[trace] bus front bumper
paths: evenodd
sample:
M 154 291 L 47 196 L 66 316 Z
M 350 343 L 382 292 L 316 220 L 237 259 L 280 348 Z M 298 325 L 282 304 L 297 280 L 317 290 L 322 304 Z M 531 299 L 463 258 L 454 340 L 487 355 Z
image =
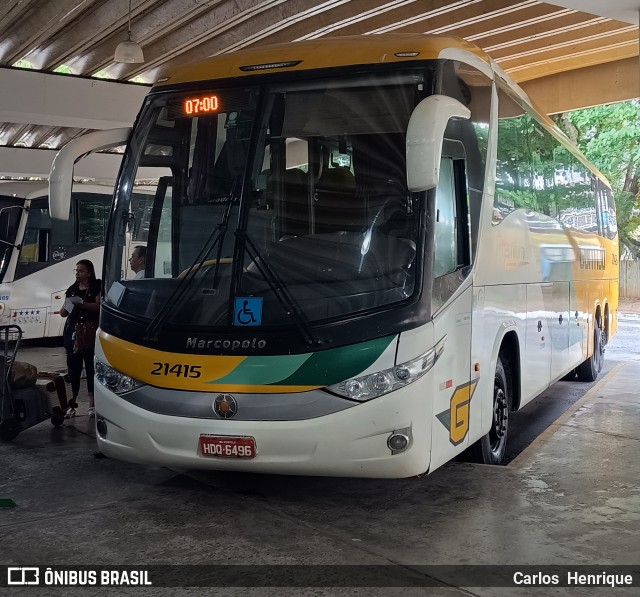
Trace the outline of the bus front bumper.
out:
M 171 468 L 240 471 L 260 473 L 326 476 L 401 478 L 422 474 L 429 470 L 431 448 L 429 403 L 411 385 L 387 395 L 339 412 L 304 420 L 286 421 L 249 421 L 193 418 L 154 413 L 136 406 L 112 393 L 97 382 L 96 387 L 96 424 L 99 449 L 108 457 L 140 463 L 160 465 Z M 201 446 L 201 436 L 220 438 L 230 437 L 251 438 L 255 441 L 255 457 L 205 455 Z M 393 453 L 387 443 L 393 432 L 406 434 L 410 440 L 407 449 Z

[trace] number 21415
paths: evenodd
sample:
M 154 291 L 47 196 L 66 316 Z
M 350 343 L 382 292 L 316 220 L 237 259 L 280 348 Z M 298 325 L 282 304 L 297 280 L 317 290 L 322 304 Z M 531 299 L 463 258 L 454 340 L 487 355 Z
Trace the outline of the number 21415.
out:
M 176 364 L 157 362 L 153 362 L 154 367 L 151 372 L 152 375 L 165 375 L 163 376 L 175 375 L 176 377 L 195 378 L 201 377 L 201 366 L 184 364 Z

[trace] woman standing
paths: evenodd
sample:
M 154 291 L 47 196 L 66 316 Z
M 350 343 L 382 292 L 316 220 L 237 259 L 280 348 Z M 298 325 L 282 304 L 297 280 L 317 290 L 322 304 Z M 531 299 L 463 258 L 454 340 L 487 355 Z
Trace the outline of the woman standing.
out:
M 77 403 L 83 364 L 86 372 L 86 379 L 89 398 L 89 418 L 95 418 L 94 395 L 94 354 L 93 343 L 86 350 L 78 350 L 75 337 L 77 324 L 90 323 L 97 325 L 99 319 L 100 297 L 100 280 L 96 279 L 94 267 L 91 261 L 82 259 L 78 262 L 75 270 L 76 282 L 69 287 L 66 292 L 66 300 L 60 312 L 61 316 L 66 318 L 63 336 L 67 359 L 68 374 L 71 381 L 72 397 L 68 404 L 69 408 L 67 416 L 74 416 Z

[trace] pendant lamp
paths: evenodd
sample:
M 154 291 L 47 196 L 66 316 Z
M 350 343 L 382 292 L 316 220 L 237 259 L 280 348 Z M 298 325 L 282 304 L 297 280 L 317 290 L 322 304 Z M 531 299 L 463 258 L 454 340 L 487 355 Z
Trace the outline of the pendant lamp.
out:
M 129 0 L 128 27 L 128 40 L 120 43 L 116 49 L 114 58 L 115 62 L 132 64 L 144 62 L 144 57 L 142 49 L 139 44 L 131 40 L 131 0 Z

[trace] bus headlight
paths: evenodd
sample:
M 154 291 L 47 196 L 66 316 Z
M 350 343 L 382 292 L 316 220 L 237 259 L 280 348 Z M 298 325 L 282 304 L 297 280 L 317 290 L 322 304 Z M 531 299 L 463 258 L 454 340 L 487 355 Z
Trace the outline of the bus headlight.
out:
M 327 387 L 326 390 L 352 400 L 366 401 L 383 395 L 412 383 L 428 372 L 433 366 L 443 351 L 446 338 L 445 335 L 432 349 L 414 359 L 385 370 L 359 377 L 350 379 Z
M 143 385 L 143 383 L 117 371 L 105 363 L 95 358 L 95 376 L 97 381 L 116 394 L 122 394 L 133 390 Z

